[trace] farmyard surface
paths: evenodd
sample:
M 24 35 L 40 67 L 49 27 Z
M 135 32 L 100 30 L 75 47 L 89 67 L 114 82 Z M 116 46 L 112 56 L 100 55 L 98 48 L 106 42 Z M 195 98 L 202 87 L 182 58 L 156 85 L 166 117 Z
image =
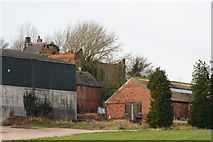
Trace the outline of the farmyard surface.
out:
M 3 126 L 1 130 L 0 128 L 0 136 L 2 133 L 2 140 L 22 140 L 38 138 L 45 137 L 63 136 L 75 134 L 86 133 L 103 132 L 112 132 L 117 130 L 83 130 L 77 129 L 59 128 L 46 128 L 42 127 L 26 128 L 14 128 L 7 126 Z

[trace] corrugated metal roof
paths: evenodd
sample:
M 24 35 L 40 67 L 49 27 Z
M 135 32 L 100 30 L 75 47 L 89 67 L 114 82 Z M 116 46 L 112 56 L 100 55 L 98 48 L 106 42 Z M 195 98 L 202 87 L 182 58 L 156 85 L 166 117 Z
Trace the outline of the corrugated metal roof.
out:
M 190 90 L 183 89 L 175 88 L 171 88 L 169 89 L 173 92 L 181 93 L 192 94 L 194 93 Z
M 171 88 L 182 89 L 187 90 L 191 90 L 191 84 L 187 83 L 179 82 L 170 81 L 171 87 Z M 148 79 L 144 78 L 137 77 L 134 79 L 136 79 L 146 86 L 148 85 L 146 84 L 150 81 Z
M 101 84 L 89 73 L 87 72 L 76 72 L 76 84 L 79 85 L 94 87 L 98 88 L 102 88 Z
M 16 58 L 18 58 L 32 60 L 44 61 L 49 62 L 53 62 L 67 64 L 73 64 L 68 62 L 67 62 L 51 58 L 38 55 L 33 54 L 20 51 L 7 49 L 3 49 L 1 50 L 2 54 L 0 54 L 2 56 Z
M 191 91 L 191 84 L 179 82 L 170 82 L 172 89 L 171 89 L 172 93 L 172 101 L 187 102 L 191 102 L 193 99 L 193 94 L 189 93 L 186 93 L 186 91 Z M 138 78 L 133 78 L 139 81 L 139 83 L 140 83 L 146 87 L 149 81 L 148 79 L 140 78 L 136 77 Z M 173 89 L 180 90 L 180 91 L 182 90 L 183 91 L 184 89 L 184 92 L 179 92 L 172 90 Z
M 180 93 L 172 92 L 172 96 L 171 100 L 173 101 L 184 102 L 191 102 L 193 99 L 193 95 L 192 94 L 188 94 Z
M 176 82 L 170 82 L 172 89 L 171 88 L 172 94 L 172 101 L 185 102 L 191 102 L 193 99 L 193 95 L 190 93 L 186 93 L 186 91 L 191 91 L 191 85 L 186 83 Z M 136 79 L 142 84 L 146 86 L 148 85 L 146 84 L 150 81 L 148 79 L 138 78 L 134 78 Z M 181 91 L 181 90 L 185 92 L 179 92 L 175 91 L 177 90 Z M 175 88 L 176 90 L 174 90 Z

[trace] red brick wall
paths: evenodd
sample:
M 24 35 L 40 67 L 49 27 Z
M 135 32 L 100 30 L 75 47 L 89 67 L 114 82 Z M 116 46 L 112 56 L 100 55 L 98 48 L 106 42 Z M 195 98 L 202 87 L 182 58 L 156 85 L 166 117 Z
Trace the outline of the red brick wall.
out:
M 84 86 L 77 86 L 76 90 L 77 92 L 77 109 L 79 113 L 93 112 L 97 112 L 98 106 L 102 105 L 101 104 L 101 88 L 90 87 Z
M 113 118 L 124 118 L 125 116 L 125 104 L 106 104 L 105 106 L 105 110 L 106 116 L 108 119 Z
M 149 111 L 150 106 L 151 98 L 149 91 L 150 90 L 148 90 L 134 79 L 130 79 L 128 82 L 123 85 L 123 87 L 118 90 L 115 95 L 114 95 L 109 99 L 105 102 L 106 113 L 106 117 L 109 118 L 109 117 L 114 118 L 120 118 L 125 116 L 125 103 L 141 102 L 142 104 L 142 116 L 145 116 Z M 120 103 L 121 104 L 116 104 L 116 103 Z

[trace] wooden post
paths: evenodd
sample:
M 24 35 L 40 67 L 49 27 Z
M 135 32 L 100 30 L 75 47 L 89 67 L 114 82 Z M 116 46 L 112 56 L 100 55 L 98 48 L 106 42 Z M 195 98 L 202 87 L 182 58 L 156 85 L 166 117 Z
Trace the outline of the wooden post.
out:
M 135 119 L 134 118 L 134 106 L 135 105 L 131 104 L 131 120 Z

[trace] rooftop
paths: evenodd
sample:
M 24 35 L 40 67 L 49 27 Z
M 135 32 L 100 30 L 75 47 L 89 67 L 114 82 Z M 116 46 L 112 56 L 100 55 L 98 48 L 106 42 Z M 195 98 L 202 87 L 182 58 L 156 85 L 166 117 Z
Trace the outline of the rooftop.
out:
M 83 86 L 87 86 L 99 88 L 102 88 L 101 84 L 88 72 L 84 72 L 80 71 L 82 72 L 76 72 L 76 84 L 81 86 L 81 85 Z
M 45 57 L 46 56 L 37 55 L 25 52 L 15 50 L 7 49 L 1 49 L 0 52 L 3 54 L 0 54 L 2 56 L 7 57 L 18 58 L 22 59 L 35 60 L 49 62 L 59 63 L 66 64 L 73 64 L 68 62 L 67 62 L 51 58 Z
M 192 91 L 191 90 L 191 85 L 193 84 L 180 82 L 172 81 L 170 82 L 171 86 L 172 96 L 171 100 L 173 101 L 182 102 L 191 102 L 193 99 Z M 135 77 L 133 78 L 136 79 L 143 85 L 147 86 L 147 84 L 149 80 L 150 79 L 145 78 Z
M 180 89 L 191 90 L 191 88 L 192 84 L 188 83 L 174 81 L 170 81 L 171 87 L 172 88 Z M 147 84 L 149 81 L 149 79 L 148 78 L 134 77 L 135 79 L 139 80 L 142 84 L 147 85 Z

